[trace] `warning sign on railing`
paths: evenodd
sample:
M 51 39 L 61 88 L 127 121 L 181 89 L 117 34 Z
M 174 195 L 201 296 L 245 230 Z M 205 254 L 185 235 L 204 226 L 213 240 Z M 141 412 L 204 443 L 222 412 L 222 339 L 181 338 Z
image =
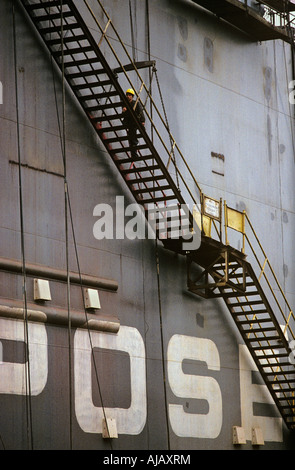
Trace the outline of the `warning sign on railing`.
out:
M 203 213 L 208 216 L 215 219 L 220 221 L 221 216 L 220 209 L 220 201 L 210 198 L 206 196 L 203 196 Z

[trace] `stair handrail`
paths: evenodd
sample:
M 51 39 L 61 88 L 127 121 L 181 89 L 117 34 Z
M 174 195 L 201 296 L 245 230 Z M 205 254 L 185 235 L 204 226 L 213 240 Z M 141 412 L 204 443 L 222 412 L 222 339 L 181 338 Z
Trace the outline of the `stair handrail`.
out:
M 253 246 L 247 233 L 245 233 L 245 237 L 258 264 L 261 270 L 259 278 L 259 283 L 262 276 L 264 277 L 275 301 L 280 311 L 285 322 L 283 333 L 286 334 L 287 330 L 290 334 L 293 340 L 295 339 L 294 333 L 290 325 L 290 320 L 293 319 L 295 324 L 295 316 L 293 311 L 288 301 L 279 281 L 277 277 L 266 253 L 252 224 L 246 211 L 243 211 L 245 215 L 247 222 L 256 241 L 264 257 L 263 265 L 259 260 L 259 258 Z M 269 279 L 265 271 L 266 266 L 268 266 L 275 282 L 275 284 L 279 291 L 282 296 L 288 311 L 288 315 L 287 318 L 280 303 L 276 295 Z
M 259 258 L 245 230 L 244 236 L 261 270 L 261 274 L 259 277 L 259 283 L 263 275 L 275 301 L 280 311 L 285 322 L 284 333 L 288 330 L 294 340 L 295 336 L 290 326 L 291 317 L 295 322 L 295 316 L 286 297 L 274 271 L 249 218 L 245 210 L 244 212 L 246 219 L 253 235 L 257 242 L 264 257 L 264 261 L 263 265 L 260 263 Z M 111 28 L 122 47 L 138 78 L 141 83 L 140 90 L 144 89 L 150 101 L 153 108 L 156 112 L 168 134 L 170 141 L 172 140 L 175 148 L 184 164 L 199 194 L 199 202 L 202 198 L 202 191 L 192 171 L 175 140 L 151 95 L 150 91 L 147 87 L 127 49 L 111 19 L 100 0 L 96 0 L 107 20 L 107 28 Z M 124 73 L 126 79 L 131 87 L 136 90 L 136 89 L 118 56 L 108 38 L 106 29 L 101 26 L 99 22 L 87 0 L 83 0 L 102 35 L 101 40 L 104 39 L 110 48 L 114 57 Z M 287 318 L 274 291 L 265 271 L 266 264 L 268 266 L 274 279 L 275 283 L 283 298 L 289 313 Z M 169 157 L 171 153 L 168 148 L 158 130 L 145 105 L 139 96 L 140 94 L 135 91 L 138 100 L 145 108 L 145 112 L 152 126 Z M 173 163 L 187 191 L 195 204 L 199 203 L 194 196 L 184 177 L 177 167 L 176 163 L 173 159 Z
M 129 61 L 132 65 L 137 77 L 141 83 L 140 89 L 144 89 L 148 97 L 153 108 L 156 112 L 169 137 L 169 142 L 173 142 L 174 146 L 186 168 L 197 190 L 199 200 L 196 199 L 188 185 L 186 180 L 181 173 L 174 158 L 172 159 L 176 172 L 180 177 L 194 204 L 200 204 L 201 196 L 201 189 L 191 169 L 183 155 L 164 119 L 155 102 L 149 90 L 139 72 L 135 62 L 131 57 L 126 47 L 112 21 L 105 9 L 100 0 L 96 0 L 106 17 L 108 27 L 111 27 L 117 39 L 120 43 Z M 131 88 L 134 88 L 137 99 L 141 104 L 143 106 L 148 119 L 153 129 L 156 133 L 164 149 L 168 156 L 169 161 L 171 161 L 171 152 L 163 140 L 162 136 L 159 132 L 150 114 L 147 109 L 146 103 L 143 102 L 136 90 L 136 88 L 129 76 L 123 64 L 119 58 L 109 40 L 105 30 L 100 24 L 97 18 L 87 0 L 83 0 L 91 15 L 108 45 L 112 53 L 120 67 Z
M 236 230 L 242 234 L 243 238 L 243 245 L 242 252 L 245 253 L 245 241 L 247 241 L 249 247 L 260 269 L 260 273 L 258 276 L 258 281 L 260 285 L 262 277 L 264 278 L 275 302 L 285 322 L 283 329 L 283 333 L 286 338 L 286 332 L 289 332 L 293 341 L 295 337 L 294 333 L 290 325 L 290 321 L 293 320 L 295 325 L 295 316 L 272 266 L 266 253 L 254 228 L 246 211 L 241 212 L 234 209 L 230 209 L 240 215 L 244 218 L 241 229 L 230 226 L 227 221 L 227 211 L 229 208 L 224 200 L 224 209 L 225 215 L 224 220 L 226 244 L 229 244 L 227 233 L 227 228 Z M 288 312 L 287 317 L 277 296 L 270 280 L 266 273 L 266 267 L 268 267 L 273 278 L 276 287 L 280 293 L 285 304 L 285 307 Z M 258 253 L 250 239 L 251 235 L 253 236 L 263 256 L 263 262 L 260 261 L 260 257 Z M 250 227 L 250 232 L 246 229 Z M 245 226 L 247 221 L 247 227 Z
M 247 233 L 243 222 L 243 240 L 246 240 L 261 270 L 258 281 L 260 282 L 262 276 L 265 278 L 268 286 L 286 323 L 284 327 L 284 334 L 289 331 L 293 339 L 295 339 L 292 329 L 290 325 L 290 319 L 295 321 L 295 317 L 286 297 L 262 246 L 260 241 L 245 210 L 243 214 L 260 249 L 264 257 L 263 265 L 259 260 L 259 258 L 253 246 Z M 149 97 L 164 125 L 170 138 L 173 142 L 173 148 L 177 148 L 182 159 L 190 175 L 198 188 L 201 200 L 202 200 L 202 192 L 190 168 L 179 149 L 169 129 L 158 110 L 148 90 L 147 90 Z M 275 283 L 282 296 L 289 311 L 288 318 L 286 318 L 284 311 L 283 311 L 275 293 L 267 276 L 265 270 L 266 266 L 268 266 L 275 281 Z M 196 201 L 183 176 L 179 173 L 182 180 L 191 197 Z M 103 31 L 103 35 L 101 39 L 107 38 L 106 32 L 108 27 L 112 24 L 110 17 L 107 26 Z M 160 135 L 158 134 L 161 142 L 162 142 L 169 156 L 171 156 L 171 154 L 162 140 Z M 152 120 L 146 111 L 149 118 L 156 131 L 157 130 Z M 140 78 L 142 80 L 135 65 L 134 69 Z M 122 67 L 129 81 L 129 79 L 120 61 L 118 60 L 119 63 Z M 145 87 L 143 80 L 140 90 Z M 96 0 L 104 10 L 100 0 Z M 137 101 L 141 100 L 139 94 L 137 94 Z M 121 40 L 120 41 L 125 49 L 127 54 L 129 54 Z M 176 169 L 177 169 L 176 161 L 173 161 Z M 289 391 L 282 389 L 283 394 L 284 393 Z M 83 0 L 86 5 L 88 0 Z M 245 247 L 243 242 L 243 252 Z M 256 313 L 254 309 L 252 313 Z M 133 62 L 130 57 L 130 62 Z M 292 398 L 293 402 L 294 404 L 294 398 Z
M 264 257 L 263 265 L 259 262 L 258 256 L 246 232 L 245 237 L 252 251 L 261 270 L 258 281 L 260 282 L 261 277 L 264 276 L 271 293 L 278 307 L 285 322 L 282 329 L 284 335 L 290 346 L 290 344 L 295 338 L 293 331 L 290 325 L 290 320 L 293 319 L 295 325 L 295 316 L 293 311 L 278 280 L 278 279 L 262 245 L 246 212 L 247 211 L 243 211 L 244 214 L 252 233 L 254 236 Z M 266 274 L 265 270 L 266 266 L 268 266 L 273 277 L 276 285 L 280 292 L 282 296 L 286 306 L 289 312 L 287 318 L 275 293 Z M 286 399 L 289 403 L 293 403 L 294 408 L 293 413 L 295 412 L 295 401 L 294 399 L 295 395 L 294 391 L 291 391 L 291 396 L 286 396 L 285 393 L 287 391 L 280 386 L 280 388 Z M 292 340 L 286 337 L 287 332 L 291 334 Z M 280 372 L 280 367 L 279 363 L 276 372 L 276 374 Z M 277 379 L 277 375 L 275 375 L 275 380 Z M 293 422 L 295 421 L 295 417 L 293 417 Z M 253 312 L 255 315 L 255 310 Z M 284 377 L 286 377 L 284 372 Z M 291 359 L 290 364 L 291 366 Z
M 264 8 L 265 11 L 263 18 L 274 27 L 285 28 L 287 29 L 289 25 L 289 15 L 290 11 L 288 7 L 291 1 L 287 0 L 282 2 L 282 8 L 280 8 L 276 4 L 269 1 L 260 0 L 256 0 L 256 4 L 257 4 Z M 265 13 L 269 16 L 269 19 L 265 18 Z M 276 19 L 280 20 L 279 21 L 279 25 L 277 24 Z
M 147 100 L 150 100 L 151 109 L 154 109 L 168 135 L 170 144 L 173 142 L 173 150 L 176 149 L 199 193 L 199 204 L 202 208 L 202 201 L 203 193 L 191 169 L 179 148 L 167 124 L 161 114 L 141 76 L 134 61 L 129 54 L 114 25 L 111 19 L 107 13 L 100 0 L 96 0 L 107 19 L 107 26 L 103 30 L 87 1 L 83 0 L 95 22 L 99 28 L 102 34 L 99 45 L 104 38 L 110 48 L 125 77 L 131 88 L 136 89 L 123 65 L 109 40 L 107 36 L 107 29 L 111 27 L 121 45 L 141 84 L 139 94 L 135 90 L 136 98 L 136 103 L 140 102 L 144 109 L 152 128 L 155 132 L 164 148 L 168 156 L 168 160 L 167 169 L 171 160 L 177 173 L 189 194 L 194 204 L 198 206 L 198 203 L 177 165 L 175 157 L 171 158 L 171 153 L 164 141 L 147 109 Z M 292 317 L 295 322 L 295 317 L 270 263 L 252 225 L 246 212 L 244 210 L 244 215 L 259 246 L 264 256 L 264 264 L 262 266 L 246 231 L 243 235 L 243 252 L 245 248 L 245 241 L 246 239 L 261 270 L 261 274 L 259 277 L 259 283 L 263 274 L 265 279 L 285 322 L 284 335 L 288 329 L 293 339 L 295 339 L 290 323 Z M 287 319 L 268 278 L 265 271 L 266 264 L 268 265 L 274 278 L 276 284 L 290 312 Z M 140 94 L 144 88 L 147 95 L 145 103 L 140 99 Z M 201 229 L 203 224 L 201 213 Z M 222 230 L 219 237 L 221 242 L 221 236 Z M 216 232 L 219 233 L 215 225 Z M 214 226 L 215 222 L 213 218 Z
M 286 323 L 285 330 L 288 329 L 293 339 L 295 339 L 295 337 L 289 323 L 292 317 L 295 322 L 295 317 L 286 297 L 256 233 L 246 212 L 245 216 L 251 230 L 264 256 L 264 266 L 262 266 L 247 233 L 245 231 L 245 237 L 261 270 L 261 274 L 265 279 L 281 313 Z M 167 132 L 170 139 L 174 144 L 174 149 L 176 149 L 190 176 L 199 194 L 199 203 L 195 198 L 184 177 L 177 167 L 175 160 L 172 161 L 180 177 L 194 204 L 198 205 L 202 200 L 202 190 L 185 158 L 175 140 L 151 95 L 150 91 L 147 87 L 127 49 L 111 19 L 100 0 L 96 0 L 107 20 L 107 28 L 111 27 L 117 39 L 120 43 L 140 82 L 141 82 L 140 91 L 144 88 L 151 103 Z M 106 32 L 106 28 L 102 28 L 99 22 L 87 0 L 83 0 L 88 9 L 92 17 L 99 28 L 102 35 L 101 39 L 106 41 L 123 72 L 127 81 L 133 89 L 136 89 L 118 56 L 108 38 Z M 277 298 L 265 271 L 266 263 L 270 269 L 276 284 L 282 296 L 289 311 L 288 319 L 285 314 Z M 135 91 L 137 98 L 145 108 L 145 112 L 150 122 L 165 150 L 168 156 L 171 154 L 158 130 L 145 105 L 142 101 L 138 93 Z
M 133 88 L 137 97 L 136 101 L 141 103 L 145 110 L 145 112 L 164 147 L 168 155 L 170 155 L 170 151 L 166 146 L 151 117 L 148 112 L 146 107 L 140 97 L 138 92 L 136 90 L 137 87 L 134 85 L 125 69 L 124 65 L 119 58 L 109 40 L 107 35 L 105 31 L 100 24 L 92 9 L 87 0 L 83 0 L 91 15 L 103 36 L 115 58 L 131 88 Z M 128 52 L 126 47 L 114 25 L 111 19 L 103 6 L 100 0 L 96 0 L 103 12 L 107 18 L 107 24 L 111 27 L 122 47 L 129 61 L 133 65 L 133 69 L 141 83 L 140 90 L 144 89 L 150 98 L 151 102 L 163 124 L 167 131 L 168 132 L 167 126 L 162 116 L 152 98 L 149 91 L 142 78 L 137 68 L 135 63 Z M 174 139 L 170 133 L 170 138 Z

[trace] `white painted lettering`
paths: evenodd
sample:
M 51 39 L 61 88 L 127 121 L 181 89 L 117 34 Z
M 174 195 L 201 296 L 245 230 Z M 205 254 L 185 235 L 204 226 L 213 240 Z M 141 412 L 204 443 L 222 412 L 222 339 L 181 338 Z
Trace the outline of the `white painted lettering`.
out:
M 143 340 L 138 330 L 134 328 L 125 326 L 121 326 L 119 331 L 116 335 L 103 332 L 91 332 L 92 347 L 123 351 L 127 352 L 130 358 L 131 403 L 129 409 L 119 408 L 104 408 L 106 417 L 113 417 L 116 421 L 118 434 L 125 434 L 136 435 L 141 432 L 145 424 L 147 411 L 146 396 L 145 349 Z M 76 415 L 79 425 L 85 432 L 92 433 L 102 433 L 102 420 L 104 416 L 102 408 L 94 405 L 92 397 L 91 354 L 91 347 L 89 339 L 89 335 L 86 330 L 78 329 L 75 334 L 74 341 L 74 361 L 75 405 Z
M 30 382 L 31 394 L 34 396 L 39 395 L 43 390 L 47 382 L 48 370 L 47 343 L 47 335 L 45 325 L 38 323 L 28 323 L 29 356 L 30 368 Z M 9 394 L 24 395 L 27 393 L 26 380 L 28 363 L 18 363 L 2 362 L 0 369 L 0 394 Z M 0 318 L 0 339 L 25 342 L 24 331 L 24 322 L 19 320 L 13 320 Z
M 266 441 L 283 442 L 282 429 L 282 418 L 258 416 L 253 413 L 253 403 L 267 403 L 272 404 L 274 403 L 269 391 L 265 385 L 252 384 L 252 371 L 257 371 L 257 368 L 246 346 L 244 345 L 239 345 L 240 377 L 241 410 L 242 427 L 245 431 L 246 439 L 251 441 L 252 437 L 252 427 L 260 427 L 263 433 L 264 439 Z
M 169 412 L 170 422 L 174 432 L 177 436 L 184 437 L 207 438 L 215 439 L 221 431 L 222 421 L 222 400 L 221 391 L 218 383 L 214 378 L 205 376 L 196 376 L 183 373 L 182 366 L 183 359 L 187 359 L 205 362 L 209 370 L 220 370 L 220 363 L 219 354 L 216 346 L 211 340 L 180 335 L 174 335 L 169 341 L 167 354 L 168 364 L 168 376 L 170 386 L 175 396 L 183 398 L 206 399 L 209 405 L 209 411 L 207 415 L 188 413 L 185 412 L 182 405 L 169 404 Z

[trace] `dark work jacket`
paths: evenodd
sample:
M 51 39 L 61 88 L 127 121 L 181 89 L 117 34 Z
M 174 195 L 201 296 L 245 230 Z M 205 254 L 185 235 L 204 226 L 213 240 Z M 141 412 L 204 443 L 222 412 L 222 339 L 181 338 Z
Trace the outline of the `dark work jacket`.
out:
M 125 124 L 127 128 L 133 127 L 136 125 L 135 124 L 132 118 L 128 109 L 127 107 L 127 110 L 123 113 L 122 114 L 124 126 Z M 141 123 L 144 123 L 145 121 L 145 117 L 144 115 L 142 106 L 140 102 L 138 102 L 136 106 L 135 112 L 136 116 Z M 130 105 L 132 108 L 133 109 L 135 102 L 133 99 L 131 103 L 130 104 Z

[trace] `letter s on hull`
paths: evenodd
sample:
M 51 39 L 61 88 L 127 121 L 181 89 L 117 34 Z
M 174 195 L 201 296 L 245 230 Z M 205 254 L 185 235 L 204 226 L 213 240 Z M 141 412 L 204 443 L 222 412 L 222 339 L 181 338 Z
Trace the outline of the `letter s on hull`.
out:
M 207 415 L 201 414 L 186 413 L 181 405 L 169 404 L 169 416 L 171 425 L 175 434 L 180 437 L 209 438 L 213 439 L 218 437 L 222 426 L 222 397 L 219 385 L 215 379 L 211 377 L 184 374 L 182 370 L 182 363 L 184 359 L 200 361 L 205 362 L 210 370 L 220 370 L 220 362 L 218 350 L 214 342 L 208 339 L 199 338 L 180 335 L 174 335 L 170 340 L 167 351 L 169 384 L 174 394 L 178 397 L 185 398 L 202 399 L 207 401 L 209 405 L 209 411 Z

